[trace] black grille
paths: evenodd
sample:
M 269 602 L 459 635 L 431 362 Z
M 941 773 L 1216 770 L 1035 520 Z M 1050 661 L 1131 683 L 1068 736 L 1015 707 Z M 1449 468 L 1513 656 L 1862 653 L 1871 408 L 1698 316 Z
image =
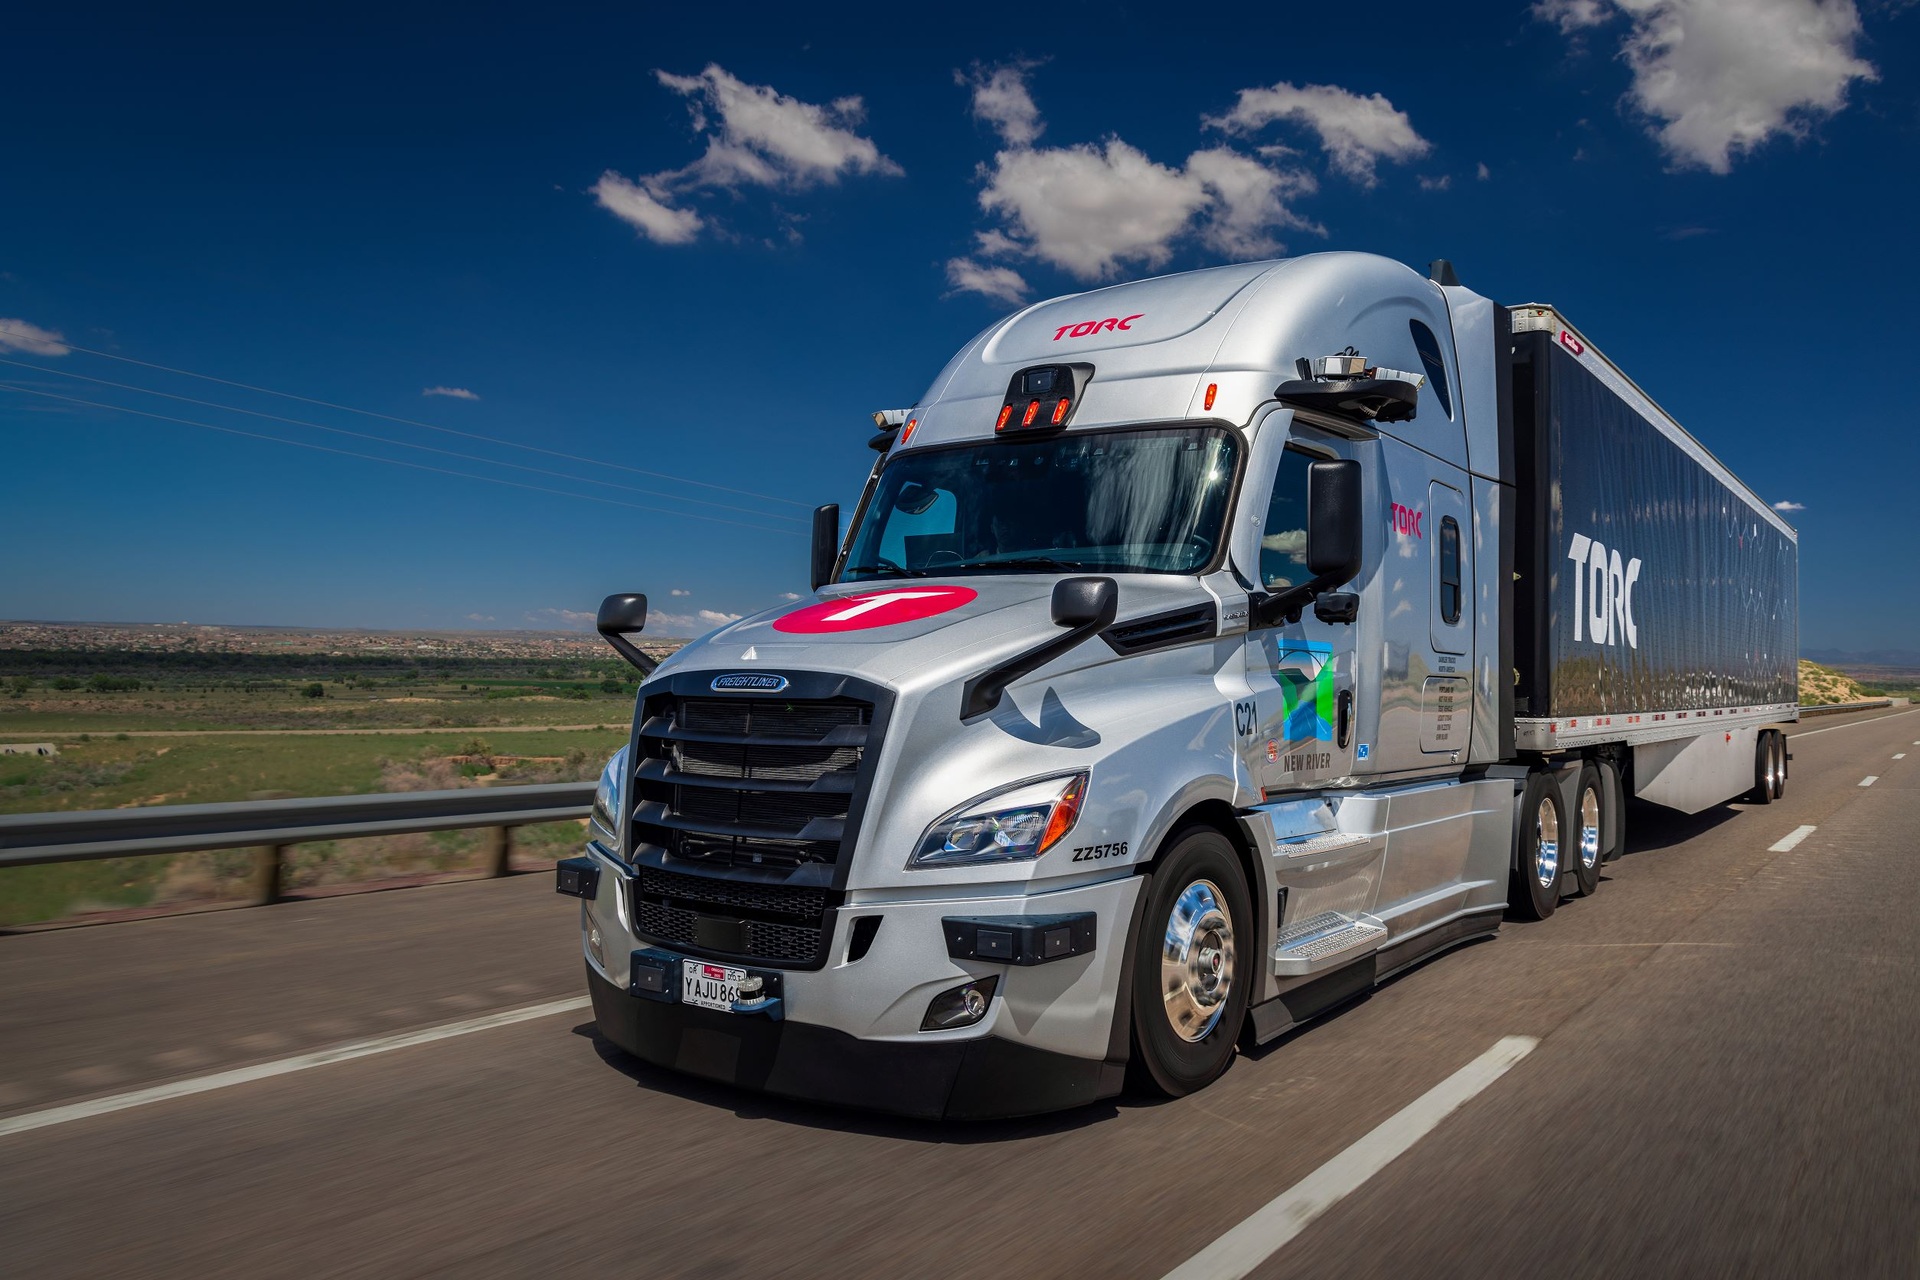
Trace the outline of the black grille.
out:
M 833 908 L 838 895 L 821 888 L 787 886 L 680 874 L 642 867 L 633 884 L 633 914 L 638 934 L 657 942 L 698 950 L 700 917 L 738 927 L 742 949 L 728 954 L 738 958 L 788 965 L 813 965 L 820 962 L 822 949 L 832 933 Z
M 714 868 L 788 869 L 838 860 L 874 710 L 869 703 L 849 698 L 680 697 L 668 695 L 647 700 L 636 779 L 635 843 L 656 846 L 672 859 Z

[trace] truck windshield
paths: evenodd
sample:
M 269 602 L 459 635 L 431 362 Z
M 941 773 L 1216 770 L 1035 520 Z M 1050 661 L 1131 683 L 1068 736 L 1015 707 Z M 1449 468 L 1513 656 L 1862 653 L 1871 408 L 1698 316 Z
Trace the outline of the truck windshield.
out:
M 1212 561 L 1223 526 L 1238 455 L 1238 440 L 1222 427 L 1179 427 L 1087 432 L 911 450 L 888 461 L 860 522 L 841 580 L 1010 572 L 1083 571 L 1195 574 Z

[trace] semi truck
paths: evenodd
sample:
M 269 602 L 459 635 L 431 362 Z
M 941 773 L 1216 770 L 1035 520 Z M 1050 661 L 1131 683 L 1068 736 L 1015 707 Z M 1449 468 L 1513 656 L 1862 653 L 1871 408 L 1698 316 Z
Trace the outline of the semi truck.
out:
M 878 456 L 844 534 L 836 506 L 815 511 L 810 597 L 726 625 L 657 663 L 638 646 L 646 597 L 608 596 L 598 629 L 642 673 L 630 739 L 601 776 L 584 853 L 559 865 L 558 890 L 579 898 L 587 983 L 603 1037 L 648 1063 L 777 1094 L 925 1117 L 1013 1116 L 1079 1105 L 1134 1087 L 1178 1097 L 1214 1081 L 1240 1048 L 1266 1042 L 1444 951 L 1596 892 L 1623 844 L 1630 797 L 1690 813 L 1742 797 L 1762 805 L 1782 795 L 1797 697 L 1796 532 L 1550 305 L 1501 306 L 1463 286 L 1444 260 L 1422 273 L 1377 255 L 1325 253 L 1123 283 L 1028 306 L 969 341 L 908 410 L 876 413 Z

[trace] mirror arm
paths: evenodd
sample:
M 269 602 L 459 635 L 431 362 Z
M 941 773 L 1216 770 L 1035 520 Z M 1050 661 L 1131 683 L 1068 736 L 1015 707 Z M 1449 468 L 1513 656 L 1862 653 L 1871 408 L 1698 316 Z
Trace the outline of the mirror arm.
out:
M 1251 605 L 1251 621 L 1258 626 L 1269 626 L 1297 622 L 1305 609 L 1319 596 L 1345 581 L 1347 575 L 1335 573 L 1316 576 L 1306 583 L 1275 594 L 1266 595 Z
M 651 676 L 660 663 L 638 648 L 621 632 L 600 628 L 600 634 L 619 655 L 642 673 L 643 678 Z
M 963 688 L 961 713 L 962 721 L 993 711 L 1009 684 L 1046 664 L 1112 624 L 1117 613 L 1117 592 L 1110 595 L 1098 615 L 1027 651 L 1017 654 L 998 665 L 970 679 Z

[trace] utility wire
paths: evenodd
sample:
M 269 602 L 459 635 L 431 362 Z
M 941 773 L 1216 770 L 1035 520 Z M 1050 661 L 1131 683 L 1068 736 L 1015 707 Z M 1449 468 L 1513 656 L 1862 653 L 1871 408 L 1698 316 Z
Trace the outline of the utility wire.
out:
M 763 512 L 756 508 L 683 497 L 676 494 L 528 466 L 347 429 L 179 395 L 0 357 L 1 364 L 214 409 L 440 455 L 491 466 L 503 467 L 578 483 L 594 484 L 686 503 L 757 515 L 767 519 L 804 523 L 800 517 Z
M 284 438 L 72 397 L 12 384 L 0 383 L 0 389 L 101 409 L 206 429 L 233 435 L 417 470 L 683 518 L 697 519 L 737 526 L 763 533 L 800 536 L 800 530 L 764 526 L 698 513 L 681 512 L 589 494 L 585 494 L 459 471 Z
M 808 508 L 807 503 L 778 496 L 695 480 L 685 477 L 539 447 L 499 438 L 325 401 L 78 346 L 63 339 L 55 340 L 64 349 L 160 371 L 323 407 L 512 448 L 520 449 L 590 465 L 608 467 L 717 490 Z M 0 334 L 41 341 L 48 341 L 41 335 L 0 327 Z

